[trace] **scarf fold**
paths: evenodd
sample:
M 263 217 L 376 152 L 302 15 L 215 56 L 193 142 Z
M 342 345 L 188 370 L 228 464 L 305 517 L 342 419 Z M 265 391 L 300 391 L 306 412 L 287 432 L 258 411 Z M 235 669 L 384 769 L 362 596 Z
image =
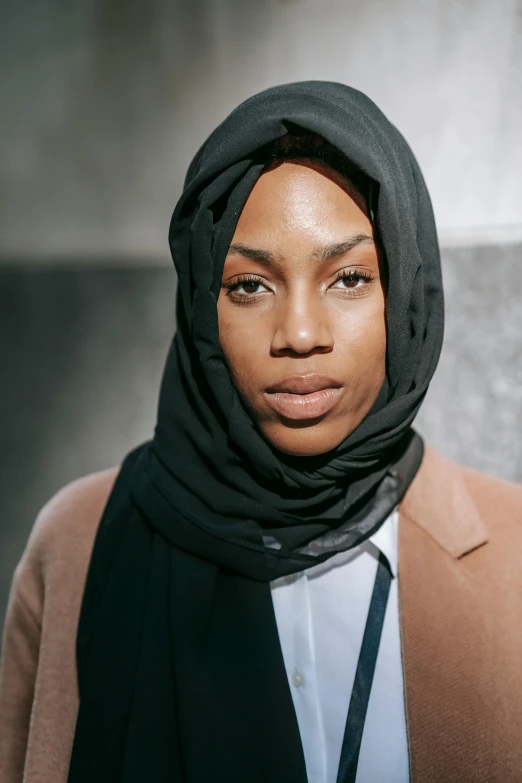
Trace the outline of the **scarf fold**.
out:
M 304 759 L 276 627 L 269 582 L 279 576 L 302 570 L 370 537 L 407 492 L 422 459 L 423 443 L 411 426 L 436 368 L 443 335 L 443 300 L 439 252 L 431 204 L 419 167 L 404 138 L 365 95 L 347 86 L 329 82 L 304 82 L 271 88 L 242 103 L 206 140 L 190 165 L 183 192 L 171 220 L 169 242 L 178 277 L 177 330 L 170 347 L 161 384 L 157 420 L 153 438 L 126 455 L 100 521 L 86 582 L 77 637 L 77 656 L 80 702 L 68 783 L 136 783 L 140 781 L 200 783 L 204 780 L 305 783 Z M 233 386 L 218 340 L 217 303 L 224 259 L 242 207 L 266 164 L 265 152 L 272 141 L 296 129 L 319 133 L 362 171 L 374 196 L 372 215 L 387 264 L 387 372 L 381 393 L 364 421 L 333 452 L 319 457 L 286 458 L 261 437 Z

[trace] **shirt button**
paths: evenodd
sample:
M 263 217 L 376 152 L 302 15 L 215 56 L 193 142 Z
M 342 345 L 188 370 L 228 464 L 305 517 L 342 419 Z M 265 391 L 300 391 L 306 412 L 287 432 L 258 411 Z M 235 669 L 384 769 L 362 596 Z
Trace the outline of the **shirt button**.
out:
M 295 582 L 297 578 L 297 574 L 295 573 L 291 574 L 289 574 L 284 577 L 286 583 L 290 584 Z
M 296 669 L 292 674 L 291 677 L 291 681 L 294 686 L 294 687 L 299 688 L 303 686 L 304 684 L 305 679 L 303 674 Z

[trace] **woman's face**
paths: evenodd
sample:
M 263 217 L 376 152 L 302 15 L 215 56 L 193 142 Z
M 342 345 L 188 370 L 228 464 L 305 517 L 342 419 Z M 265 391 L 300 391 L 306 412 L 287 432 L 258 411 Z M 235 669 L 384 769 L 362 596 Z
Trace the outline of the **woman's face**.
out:
M 386 344 L 385 292 L 381 274 L 381 258 L 363 201 L 339 174 L 314 162 L 283 162 L 261 174 L 242 211 L 225 261 L 218 306 L 220 343 L 237 390 L 265 439 L 283 452 L 294 455 L 318 455 L 337 447 L 359 424 L 373 405 L 384 381 Z

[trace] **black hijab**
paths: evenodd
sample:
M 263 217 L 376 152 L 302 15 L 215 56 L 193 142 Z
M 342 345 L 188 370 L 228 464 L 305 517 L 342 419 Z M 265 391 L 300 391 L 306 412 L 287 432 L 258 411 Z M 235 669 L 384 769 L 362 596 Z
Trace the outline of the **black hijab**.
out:
M 438 362 L 443 332 L 443 300 L 439 252 L 431 204 L 419 167 L 405 140 L 369 98 L 352 88 L 331 82 L 303 82 L 271 88 L 242 103 L 207 139 L 190 165 L 183 193 L 173 213 L 168 239 L 178 276 L 177 328 L 164 369 L 154 438 L 131 451 L 123 462 L 100 523 L 90 563 L 78 629 L 77 655 L 80 703 L 68 783 L 161 781 L 199 783 L 203 780 L 302 783 L 307 777 L 272 608 L 269 580 L 303 569 L 371 536 L 403 496 L 422 460 L 422 439 L 410 428 Z M 341 152 L 366 178 L 372 218 L 387 261 L 387 379 L 370 413 L 349 437 L 329 454 L 314 458 L 289 458 L 276 451 L 262 437 L 236 394 L 219 345 L 216 307 L 224 261 L 241 209 L 267 161 L 266 150 L 281 135 L 306 131 L 320 135 Z

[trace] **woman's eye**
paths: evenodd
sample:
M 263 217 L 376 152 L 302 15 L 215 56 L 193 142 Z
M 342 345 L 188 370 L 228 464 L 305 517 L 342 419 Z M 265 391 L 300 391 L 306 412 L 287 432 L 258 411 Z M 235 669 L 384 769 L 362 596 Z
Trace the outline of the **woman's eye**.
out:
M 254 294 L 259 293 L 259 289 L 263 285 L 258 281 L 250 280 L 252 281 L 243 281 L 236 284 L 235 290 L 238 291 L 242 290 L 243 293 L 250 295 Z
M 333 287 L 337 288 L 354 289 L 362 287 L 367 280 L 362 275 L 355 273 L 351 273 L 341 276 L 336 282 Z
M 240 279 L 224 285 L 228 290 L 228 295 L 237 301 L 251 301 L 258 295 L 268 290 L 266 286 L 259 280 L 255 279 Z

